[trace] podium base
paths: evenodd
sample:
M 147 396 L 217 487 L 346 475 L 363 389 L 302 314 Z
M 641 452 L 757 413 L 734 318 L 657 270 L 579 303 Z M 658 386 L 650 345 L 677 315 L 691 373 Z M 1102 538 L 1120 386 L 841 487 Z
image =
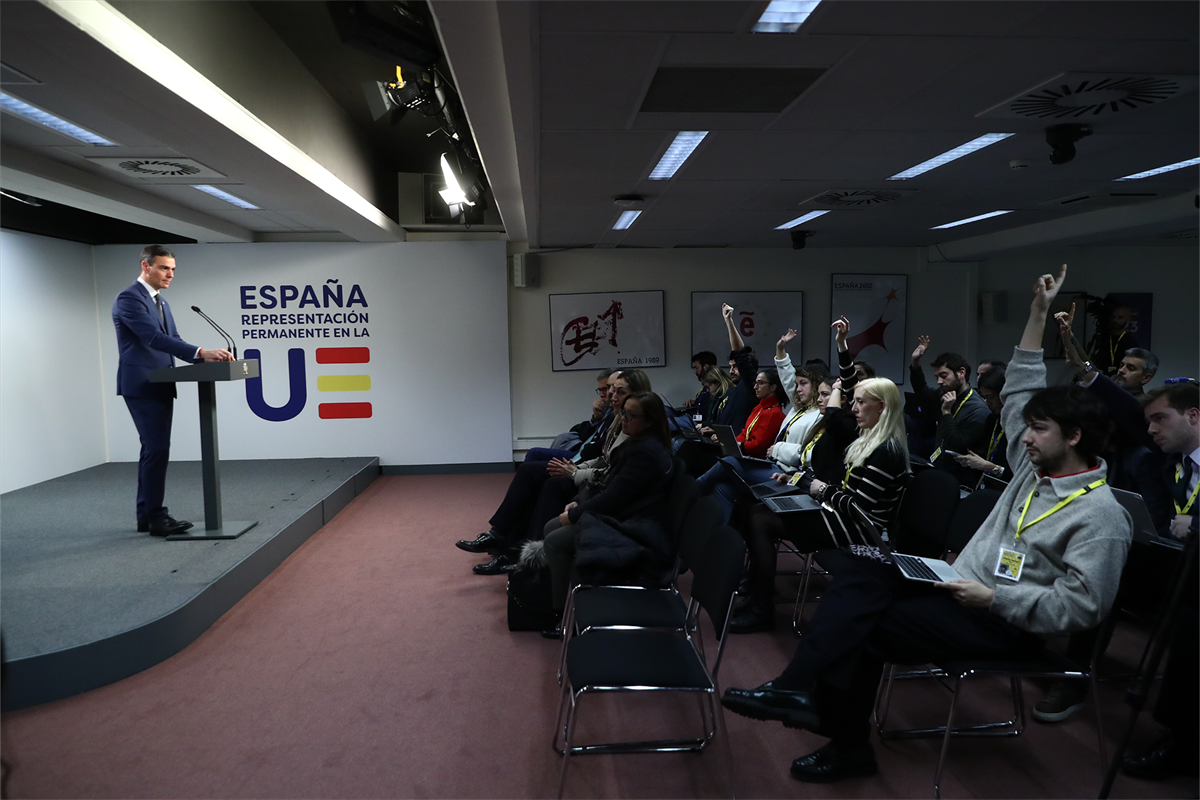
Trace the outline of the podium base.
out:
M 220 528 L 209 530 L 198 526 L 181 533 L 165 537 L 166 541 L 182 541 L 224 539 L 232 539 L 236 538 L 257 525 L 258 521 L 235 521 L 225 520 Z

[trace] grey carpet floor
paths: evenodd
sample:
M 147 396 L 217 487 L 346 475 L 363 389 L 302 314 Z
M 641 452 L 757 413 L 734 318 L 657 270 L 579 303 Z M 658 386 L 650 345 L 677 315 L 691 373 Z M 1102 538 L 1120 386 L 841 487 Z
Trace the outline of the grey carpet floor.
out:
M 136 463 L 105 464 L 0 495 L 0 621 L 7 659 L 16 659 L 46 653 L 102 639 L 144 624 L 180 607 L 327 495 L 332 489 L 364 468 L 372 458 L 358 458 L 230 461 L 222 463 L 222 507 L 225 520 L 258 520 L 258 525 L 237 539 L 175 543 L 135 532 Z M 168 476 L 168 498 L 173 516 L 203 525 L 203 501 L 200 462 L 172 462 Z

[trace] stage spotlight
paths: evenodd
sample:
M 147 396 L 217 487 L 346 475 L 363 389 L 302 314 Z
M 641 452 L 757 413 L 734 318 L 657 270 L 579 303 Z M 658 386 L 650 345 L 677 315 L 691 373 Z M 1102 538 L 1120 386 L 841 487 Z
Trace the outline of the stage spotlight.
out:
M 442 108 L 437 98 L 432 76 L 429 72 L 409 69 L 407 76 L 398 65 L 396 71 L 396 80 L 391 82 L 376 81 L 363 83 L 362 87 L 373 117 L 377 121 L 390 114 L 389 123 L 393 125 L 398 124 L 408 110 L 418 110 L 427 115 L 435 114 Z
M 441 154 L 440 163 L 445 185 L 438 193 L 449 208 L 452 217 L 463 223 L 476 222 L 481 215 L 471 213 L 467 209 L 474 209 L 480 198 L 479 180 L 474 168 L 469 162 L 465 168 L 455 152 Z M 450 160 L 454 161 L 453 167 Z
M 1093 132 L 1090 126 L 1073 123 L 1065 123 L 1051 126 L 1046 129 L 1046 141 L 1052 148 L 1050 158 L 1051 164 L 1058 165 L 1070 162 L 1076 156 L 1075 143 Z
M 795 229 L 790 231 L 793 250 L 805 249 L 807 239 L 815 234 L 814 232 Z

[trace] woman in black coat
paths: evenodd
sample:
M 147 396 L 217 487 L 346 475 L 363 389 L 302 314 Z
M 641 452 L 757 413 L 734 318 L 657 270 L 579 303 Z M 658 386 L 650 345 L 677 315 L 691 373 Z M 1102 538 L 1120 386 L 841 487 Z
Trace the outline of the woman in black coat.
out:
M 655 393 L 647 392 L 633 395 L 626 399 L 621 412 L 622 430 L 629 438 L 613 450 L 601 490 L 586 499 L 574 501 L 545 526 L 544 551 L 550 569 L 554 608 L 561 613 L 574 578 L 582 571 L 593 577 L 598 574 L 659 572 L 664 565 L 669 570 L 674 556 L 672 544 L 662 522 L 671 479 L 672 463 L 666 412 L 661 400 Z

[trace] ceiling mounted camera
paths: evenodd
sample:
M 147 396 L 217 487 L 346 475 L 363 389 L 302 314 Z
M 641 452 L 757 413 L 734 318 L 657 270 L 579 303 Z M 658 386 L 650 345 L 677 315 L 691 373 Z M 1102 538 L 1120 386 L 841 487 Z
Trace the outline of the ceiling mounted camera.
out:
M 1090 126 L 1074 123 L 1065 123 L 1051 126 L 1046 129 L 1046 142 L 1052 149 L 1050 160 L 1053 165 L 1060 165 L 1065 164 L 1073 160 L 1076 154 L 1075 143 L 1081 139 L 1094 133 Z

